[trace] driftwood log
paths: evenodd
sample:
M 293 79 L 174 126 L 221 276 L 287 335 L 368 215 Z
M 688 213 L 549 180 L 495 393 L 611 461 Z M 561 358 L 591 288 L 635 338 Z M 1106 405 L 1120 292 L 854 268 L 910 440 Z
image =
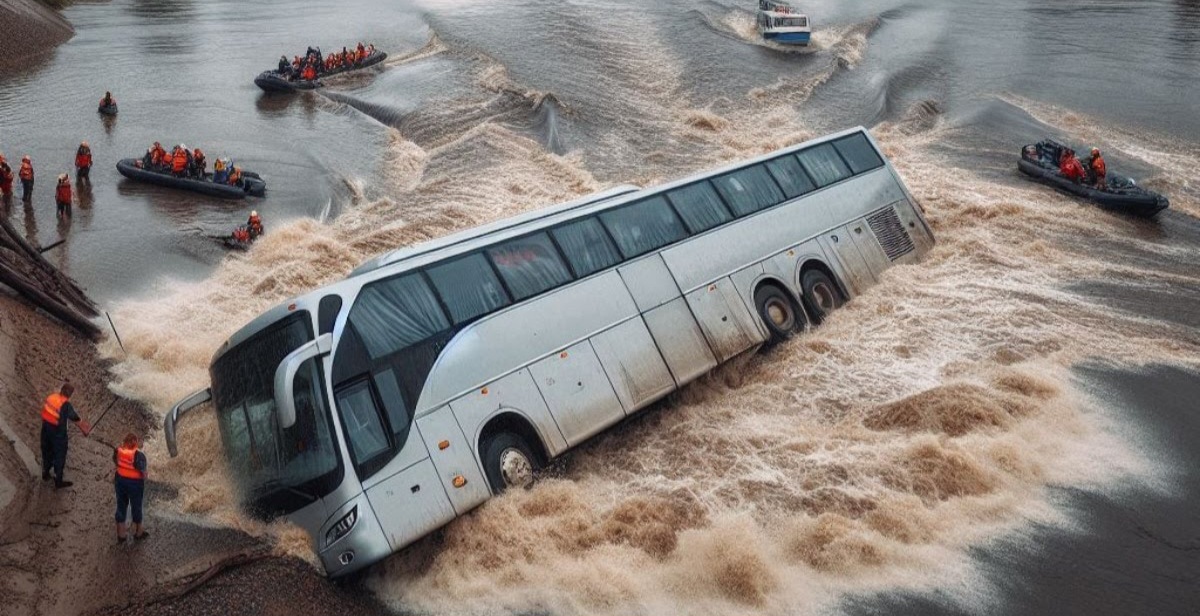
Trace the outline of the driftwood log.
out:
M 98 309 L 77 284 L 43 257 L 40 250 L 29 243 L 4 216 L 0 216 L 0 283 L 10 287 L 26 300 L 89 338 L 97 338 L 101 330 L 91 319 L 99 315 Z

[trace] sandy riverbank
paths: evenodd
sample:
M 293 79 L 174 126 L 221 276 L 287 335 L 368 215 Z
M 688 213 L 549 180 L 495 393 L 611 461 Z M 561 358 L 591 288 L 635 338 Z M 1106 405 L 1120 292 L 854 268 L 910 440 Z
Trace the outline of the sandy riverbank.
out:
M 0 69 L 5 70 L 14 69 L 31 56 L 51 48 L 71 38 L 75 32 L 70 23 L 57 12 L 36 0 L 0 0 L 0 24 L 3 24 L 0 40 Z
M 130 431 L 153 438 L 158 431 L 158 420 L 139 404 L 115 397 L 108 391 L 109 368 L 97 356 L 94 345 L 9 295 L 0 293 L 0 434 L 0 537 L 0 601 L 4 614 L 50 616 L 90 613 L 155 614 L 277 614 L 376 613 L 384 611 L 363 592 L 332 585 L 301 560 L 273 555 L 227 571 L 185 595 L 163 600 L 215 563 L 237 553 L 272 554 L 270 546 L 240 531 L 207 524 L 204 520 L 180 514 L 170 506 L 175 488 L 153 481 L 153 458 L 145 524 L 152 536 L 142 544 L 114 544 L 111 445 Z M 66 477 L 76 485 L 59 491 L 40 479 L 40 401 L 68 377 L 78 388 L 72 402 L 92 422 L 112 402 L 112 407 L 88 438 L 72 426 Z

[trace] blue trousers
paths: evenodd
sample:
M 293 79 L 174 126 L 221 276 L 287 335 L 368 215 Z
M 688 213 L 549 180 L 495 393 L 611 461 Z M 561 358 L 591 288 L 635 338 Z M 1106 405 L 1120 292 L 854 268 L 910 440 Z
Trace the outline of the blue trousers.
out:
M 114 481 L 117 504 L 115 518 L 116 523 L 125 523 L 127 510 L 131 510 L 131 516 L 133 524 L 142 524 L 142 510 L 144 491 L 144 480 L 135 480 L 118 477 Z

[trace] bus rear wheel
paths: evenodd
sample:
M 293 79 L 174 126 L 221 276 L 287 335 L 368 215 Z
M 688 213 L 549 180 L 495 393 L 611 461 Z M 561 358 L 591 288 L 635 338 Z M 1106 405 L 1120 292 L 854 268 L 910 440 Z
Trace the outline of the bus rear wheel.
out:
M 805 300 L 811 306 L 816 322 L 824 320 L 832 311 L 842 306 L 845 300 L 835 283 L 823 272 L 815 268 L 804 273 L 801 280 L 802 289 Z
M 773 344 L 790 338 L 795 330 L 799 328 L 802 321 L 798 314 L 795 304 L 789 296 L 777 287 L 769 284 L 761 287 L 755 292 L 755 300 L 760 317 L 770 335 L 769 343 Z
M 538 469 L 538 461 L 528 444 L 518 435 L 507 432 L 500 432 L 488 438 L 483 447 L 483 455 L 484 465 L 488 480 L 494 494 L 499 494 L 511 488 L 524 488 L 533 483 L 534 474 Z

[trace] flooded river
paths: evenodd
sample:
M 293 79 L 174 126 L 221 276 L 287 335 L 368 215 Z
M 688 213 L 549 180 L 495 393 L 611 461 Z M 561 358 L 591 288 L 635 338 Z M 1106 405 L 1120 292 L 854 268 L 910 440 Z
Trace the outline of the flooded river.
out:
M 623 182 L 651 184 L 856 124 L 870 127 L 929 214 L 940 244 L 922 265 L 899 267 L 817 330 L 767 355 L 740 360 L 564 458 L 534 489 L 495 500 L 374 570 L 363 584 L 398 610 L 492 613 L 981 613 L 1050 613 L 1064 596 L 1081 614 L 1188 613 L 1200 600 L 1200 487 L 1186 435 L 1200 435 L 1200 419 L 1171 404 L 1194 393 L 1200 354 L 1200 120 L 1200 1 L 1183 0 L 968 3 L 936 0 L 803 3 L 814 24 L 813 47 L 798 51 L 765 44 L 755 35 L 752 2 L 579 0 L 566 2 L 431 0 L 411 2 L 257 3 L 118 0 L 70 7 L 76 38 L 19 72 L 0 75 L 0 148 L 11 160 L 30 152 L 41 175 L 32 207 L 13 202 L 9 215 L 42 244 L 67 239 L 52 255 L 111 311 L 128 352 L 103 344 L 116 363 L 114 389 L 161 410 L 205 381 L 209 357 L 226 336 L 267 307 L 341 276 L 370 255 Z M 1121 218 L 1021 179 L 1014 169 L 1019 147 L 1048 135 L 1103 149 L 1109 165 L 1172 197 L 1172 209 L 1151 222 Z M 230 156 L 267 179 L 268 197 L 229 203 L 127 182 L 112 165 L 157 140 Z M 384 65 L 299 96 L 267 97 L 252 84 L 253 75 L 314 43 L 327 50 L 363 40 L 391 54 Z M 234 520 L 212 424 L 198 421 L 181 436 L 194 444 L 165 471 L 184 488 L 178 507 L 184 514 Z M 53 220 L 52 176 L 68 169 L 79 140 L 91 141 L 97 162 L 91 190 L 67 224 Z M 243 221 L 252 208 L 265 215 L 268 233 L 249 253 L 228 256 L 212 238 Z M 105 124 L 93 109 L 106 88 L 119 99 L 121 115 Z

